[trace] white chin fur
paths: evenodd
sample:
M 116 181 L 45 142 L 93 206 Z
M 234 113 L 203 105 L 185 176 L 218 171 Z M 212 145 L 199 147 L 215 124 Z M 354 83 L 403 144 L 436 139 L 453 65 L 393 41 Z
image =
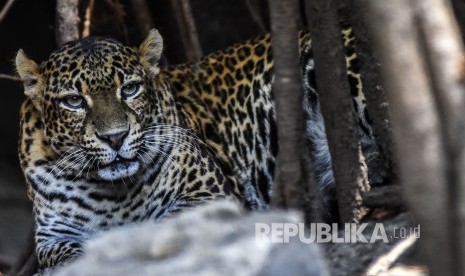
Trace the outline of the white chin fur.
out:
M 123 163 L 121 163 L 105 167 L 98 170 L 98 175 L 101 179 L 109 181 L 117 180 L 132 176 L 133 175 L 138 171 L 140 166 L 139 162 L 135 161 L 131 162 Z

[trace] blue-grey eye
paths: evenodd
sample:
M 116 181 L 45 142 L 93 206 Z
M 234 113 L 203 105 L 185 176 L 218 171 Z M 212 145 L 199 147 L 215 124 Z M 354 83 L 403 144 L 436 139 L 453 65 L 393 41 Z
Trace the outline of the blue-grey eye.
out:
M 126 98 L 136 95 L 139 91 L 141 86 L 139 82 L 132 82 L 122 86 L 121 91 L 122 96 Z
M 69 96 L 62 99 L 62 100 L 65 105 L 71 108 L 76 109 L 84 107 L 85 103 L 85 101 L 83 97 L 79 96 Z

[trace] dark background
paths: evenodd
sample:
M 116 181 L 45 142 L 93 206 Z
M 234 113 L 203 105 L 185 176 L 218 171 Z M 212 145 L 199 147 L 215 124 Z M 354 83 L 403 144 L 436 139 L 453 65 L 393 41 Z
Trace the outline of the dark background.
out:
M 25 242 L 32 223 L 31 206 L 26 197 L 25 186 L 17 156 L 17 143 L 19 123 L 19 107 L 24 98 L 21 83 L 9 80 L 0 79 L 0 271 L 4 271 L 7 264 L 12 262 L 19 253 Z M 190 0 L 204 55 L 263 33 L 268 29 L 266 0 Z M 46 59 L 50 52 L 56 48 L 55 39 L 55 1 L 17 0 L 5 18 L 0 24 L 0 73 L 15 75 L 13 63 L 17 50 L 21 48 L 33 59 L 38 62 Z M 147 1 L 156 28 L 158 28 L 165 41 L 165 58 L 171 64 L 183 63 L 186 58 L 170 0 Z M 136 15 L 131 8 L 130 1 L 120 1 L 126 14 L 125 23 L 128 30 L 128 43 L 137 47 L 144 37 L 134 20 Z M 252 17 L 246 1 L 258 4 L 263 17 L 260 25 L 255 17 Z M 6 0 L 0 0 L 0 9 L 4 6 Z M 110 35 L 105 30 L 101 30 L 103 34 Z M 101 4 L 106 0 L 95 0 Z M 87 1 L 81 1 L 83 6 Z

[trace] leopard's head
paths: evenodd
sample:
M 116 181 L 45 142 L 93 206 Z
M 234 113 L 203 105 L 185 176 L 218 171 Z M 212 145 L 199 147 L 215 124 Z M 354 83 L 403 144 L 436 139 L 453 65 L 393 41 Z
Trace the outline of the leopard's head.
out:
M 133 176 L 155 159 L 163 150 L 163 146 L 154 142 L 155 129 L 161 130 L 165 125 L 176 125 L 177 119 L 173 98 L 159 75 L 159 62 L 163 46 L 162 38 L 156 30 L 152 30 L 144 42 L 137 48 L 128 47 L 112 39 L 104 38 L 87 38 L 68 43 L 52 53 L 47 60 L 38 64 L 26 56 L 21 49 L 16 58 L 17 71 L 24 83 L 25 93 L 41 115 L 45 135 L 49 145 L 60 160 L 73 160 L 73 166 L 79 171 L 93 171 L 96 178 L 108 181 L 115 181 Z

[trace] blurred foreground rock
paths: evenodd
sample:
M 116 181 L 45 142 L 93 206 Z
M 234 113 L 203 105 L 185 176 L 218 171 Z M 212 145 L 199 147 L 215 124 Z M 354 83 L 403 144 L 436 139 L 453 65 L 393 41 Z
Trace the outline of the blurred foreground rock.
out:
M 303 220 L 297 213 L 287 212 L 272 212 L 244 214 L 238 206 L 230 202 L 216 202 L 199 207 L 158 223 L 149 222 L 142 224 L 123 227 L 106 233 L 88 243 L 84 256 L 69 265 L 59 269 L 52 275 L 143 275 L 277 275 L 327 275 L 325 265 L 317 245 L 301 243 L 295 238 L 284 244 L 255 240 L 255 224 L 259 222 L 269 224 L 275 222 L 299 223 Z

